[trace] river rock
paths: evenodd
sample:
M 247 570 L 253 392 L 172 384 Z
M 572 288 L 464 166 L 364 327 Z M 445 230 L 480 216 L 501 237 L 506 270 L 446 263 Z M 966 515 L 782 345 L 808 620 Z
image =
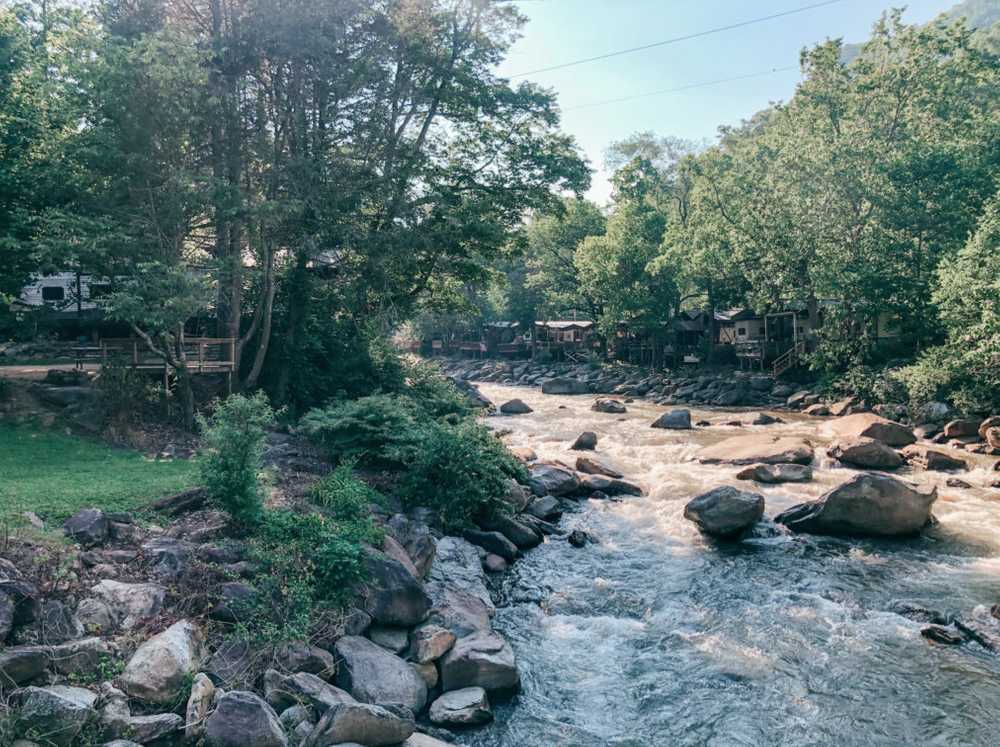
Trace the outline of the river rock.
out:
M 527 508 L 527 513 L 542 520 L 553 520 L 562 515 L 562 510 L 558 499 L 553 496 L 549 495 L 536 498 Z
M 509 415 L 529 414 L 533 412 L 533 409 L 520 399 L 512 399 L 502 404 L 499 409 L 502 414 Z
M 439 662 L 442 688 L 446 691 L 478 686 L 488 691 L 513 689 L 519 682 L 519 674 L 514 654 L 509 644 L 499 634 L 491 632 L 480 632 L 457 640 L 453 647 Z
M 438 625 L 429 624 L 421 626 L 414 631 L 412 643 L 412 657 L 415 662 L 422 664 L 433 662 L 439 659 L 451 649 L 457 639 L 452 632 Z
M 368 580 L 364 590 L 365 609 L 377 623 L 409 627 L 424 621 L 432 603 L 420 583 L 401 563 L 377 551 L 369 550 L 365 556 L 365 563 L 368 574 Z
M 760 520 L 763 515 L 765 504 L 764 497 L 758 494 L 740 490 L 731 486 L 722 486 L 697 496 L 686 505 L 684 511 L 684 517 L 695 523 L 703 533 L 722 538 L 732 538 L 737 537 Z
M 402 743 L 399 747 L 455 747 L 454 743 L 446 742 L 422 733 L 416 732 Z
M 530 526 L 506 515 L 498 514 L 481 521 L 480 525 L 487 531 L 498 532 L 519 548 L 526 549 L 534 547 L 540 544 L 542 538 L 539 532 Z
M 747 480 L 770 484 L 776 484 L 793 482 L 808 482 L 812 480 L 813 475 L 811 466 L 789 463 L 779 463 L 775 464 L 754 464 L 742 470 L 736 474 L 736 479 Z
M 302 747 L 328 747 L 335 745 L 359 744 L 365 747 L 382 747 L 399 744 L 413 734 L 415 727 L 412 717 L 406 717 L 379 706 L 361 703 L 343 703 L 329 709 L 303 743 Z
M 1000 416 L 991 416 L 981 422 L 977 429 L 977 433 L 980 439 L 986 440 L 988 430 L 992 428 L 1000 427 Z
M 779 463 L 810 464 L 813 458 L 813 448 L 808 442 L 798 438 L 788 437 L 763 436 L 759 432 L 749 435 L 731 437 L 702 449 L 697 456 L 698 462 L 709 463 L 752 464 L 756 463 L 773 464 Z
M 490 620 L 495 610 L 486 582 L 486 578 L 477 548 L 461 538 L 443 537 L 438 544 L 438 552 L 428 576 L 426 588 L 433 601 L 433 606 L 428 620 L 450 630 L 457 636 L 469 635 L 473 632 L 490 629 Z
M 963 438 L 973 436 L 977 436 L 981 421 L 968 419 L 957 419 L 947 422 L 942 429 L 946 438 Z
M 886 470 L 892 470 L 902 466 L 904 460 L 898 453 L 881 442 L 870 438 L 859 438 L 837 442 L 827 450 L 828 456 L 835 458 L 843 463 L 867 469 Z
M 333 705 L 344 702 L 351 702 L 355 699 L 347 692 L 326 682 L 318 676 L 303 672 L 285 675 L 271 668 L 264 673 L 264 692 L 267 703 L 278 713 L 295 704 L 307 704 L 318 713 L 324 712 Z
M 585 531 L 577 529 L 573 529 L 567 537 L 567 540 L 570 545 L 576 548 L 581 548 L 587 545 L 590 538 Z
M 902 449 L 902 455 L 908 462 L 929 471 L 943 471 L 968 470 L 968 463 L 964 460 L 919 444 L 913 444 Z
M 506 494 L 502 498 L 503 502 L 512 508 L 516 514 L 524 510 L 533 498 L 531 491 L 510 478 L 507 483 L 508 487 Z
M 105 579 L 90 589 L 94 597 L 107 605 L 119 626 L 124 630 L 129 630 L 154 617 L 162 610 L 166 589 L 158 583 L 126 583 Z
M 690 411 L 683 409 L 664 412 L 652 423 L 651 427 L 660 429 L 683 430 L 691 429 L 691 422 Z
M 287 747 L 288 741 L 276 713 L 267 703 L 254 693 L 247 691 L 230 691 L 223 695 L 205 725 L 205 747 Z
M 435 556 L 437 542 L 430 527 L 426 521 L 419 517 L 413 517 L 397 513 L 390 518 L 387 528 L 396 542 L 401 546 L 409 560 L 409 564 L 403 563 L 408 570 L 415 569 L 417 579 L 424 579 Z M 514 500 L 514 495 L 507 495 L 504 500 Z M 510 483 L 517 484 L 512 479 Z M 402 563 L 401 558 L 395 558 Z
M 338 686 L 347 691 L 360 702 L 384 705 L 401 705 L 415 712 L 420 712 L 426 703 L 427 695 L 426 684 L 408 663 L 365 638 L 346 636 L 337 641 L 338 669 L 336 679 Z
M 840 417 L 848 415 L 851 413 L 852 409 L 856 403 L 856 399 L 852 396 L 838 401 L 828 406 L 828 414 L 835 417 Z
M 784 524 L 793 530 L 818 534 L 876 536 L 902 536 L 919 532 L 930 521 L 930 509 L 937 497 L 936 487 L 928 490 L 886 475 L 863 473 L 828 492 L 818 499 L 794 506 L 775 517 L 775 521 Z
M 542 392 L 546 394 L 572 395 L 585 394 L 589 393 L 589 387 L 587 383 L 576 379 L 560 378 L 552 378 L 542 382 Z
M 104 543 L 108 537 L 110 525 L 108 518 L 102 510 L 95 508 L 82 509 L 66 520 L 63 526 L 64 533 L 70 539 L 85 547 L 92 547 Z
M 620 471 L 604 460 L 597 457 L 589 456 L 581 456 L 576 459 L 575 467 L 577 471 L 587 474 L 596 474 L 618 479 L 624 476 Z
M 585 431 L 578 436 L 570 448 L 571 450 L 584 451 L 591 451 L 595 450 L 598 442 L 598 438 L 595 432 Z
M 488 552 L 499 556 L 510 562 L 516 558 L 518 553 L 517 546 L 500 532 L 494 531 L 483 531 L 471 529 L 465 529 L 462 536 L 473 544 L 483 548 Z
M 916 438 L 911 430 L 898 423 L 872 413 L 857 413 L 830 421 L 825 425 L 825 429 L 835 438 L 849 440 L 867 437 L 893 447 L 901 447 L 914 443 Z
M 781 419 L 764 412 L 760 412 L 750 419 L 750 425 L 768 425 L 783 422 Z
M 445 692 L 430 705 L 429 716 L 432 723 L 448 726 L 471 726 L 485 724 L 492 720 L 493 716 L 487 693 L 482 687 L 470 687 Z
M 202 660 L 204 640 L 203 632 L 192 622 L 183 619 L 140 645 L 127 664 L 121 678 L 121 686 L 131 697 L 150 703 L 165 705 L 175 704 L 184 686 L 197 672 Z
M 643 492 L 641 486 L 624 480 L 611 478 L 603 475 L 595 474 L 585 474 L 580 477 L 580 492 L 588 495 L 598 491 L 609 496 L 628 495 L 641 496 Z
M 592 405 L 591 410 L 597 412 L 609 414 L 623 414 L 627 412 L 626 406 L 617 400 L 609 399 L 599 399 Z
M 803 410 L 804 414 L 816 417 L 831 415 L 830 409 L 826 404 L 818 403 L 807 407 Z
M 77 744 L 77 737 L 87 724 L 96 717 L 95 707 L 98 695 L 89 690 L 78 687 L 56 685 L 47 687 L 27 687 L 14 693 L 14 705 L 18 707 L 17 718 L 23 733 L 43 735 L 47 744 L 64 747 Z
M 580 484 L 579 479 L 575 473 L 565 468 L 551 464 L 540 463 L 529 466 L 529 485 L 533 493 L 537 496 L 560 496 L 572 493 L 578 489 Z

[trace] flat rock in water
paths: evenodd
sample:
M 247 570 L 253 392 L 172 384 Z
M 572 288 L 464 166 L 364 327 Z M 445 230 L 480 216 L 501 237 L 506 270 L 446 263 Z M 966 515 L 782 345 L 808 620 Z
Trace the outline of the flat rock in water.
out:
M 514 654 L 510 646 L 498 633 L 484 632 L 458 639 L 452 648 L 439 662 L 443 691 L 479 686 L 488 691 L 514 689 L 519 683 L 519 673 Z
M 651 427 L 660 429 L 681 430 L 686 430 L 691 429 L 691 422 L 690 411 L 683 409 L 665 412 L 652 423 Z
M 572 493 L 578 489 L 580 485 L 579 479 L 575 473 L 565 468 L 550 464 L 534 464 L 529 467 L 529 486 L 536 496 L 560 496 Z
M 546 380 L 542 384 L 542 392 L 546 394 L 576 395 L 589 393 L 589 387 L 587 383 L 576 379 L 558 378 L 554 378 Z
M 827 452 L 828 456 L 838 459 L 842 463 L 866 469 L 891 470 L 899 468 L 904 462 L 900 454 L 883 443 L 870 438 L 858 438 L 838 442 L 832 445 Z
M 764 513 L 765 503 L 764 497 L 758 494 L 740 490 L 731 486 L 722 486 L 697 496 L 686 505 L 684 511 L 684 517 L 695 523 L 703 533 L 722 538 L 732 538 L 737 537 L 760 520 Z
M 592 405 L 591 410 L 597 412 L 611 414 L 623 414 L 628 411 L 624 404 L 616 400 L 610 399 L 599 399 Z
M 789 463 L 809 465 L 813 458 L 813 448 L 806 440 L 792 437 L 769 437 L 758 434 L 731 437 L 701 450 L 697 457 L 698 461 L 705 463 L 753 464 L 758 463 L 768 464 Z
M 825 431 L 835 438 L 848 440 L 868 437 L 892 447 L 903 447 L 915 442 L 916 438 L 911 430 L 900 424 L 872 413 L 857 413 L 829 421 L 824 425 Z
M 902 455 L 910 463 L 929 471 L 943 471 L 968 470 L 968 463 L 964 460 L 919 444 L 913 444 L 902 449 Z
M 591 494 L 595 492 L 600 492 L 609 496 L 626 495 L 639 496 L 643 494 L 642 488 L 638 485 L 624 480 L 612 478 L 597 474 L 585 474 L 580 477 L 580 486 L 583 494 Z
M 469 687 L 443 693 L 430 705 L 429 718 L 434 724 L 464 726 L 481 725 L 492 720 L 493 716 L 486 691 L 480 687 Z
M 736 474 L 736 479 L 753 481 L 770 484 L 776 484 L 794 482 L 808 482 L 812 480 L 813 475 L 811 466 L 789 463 L 779 463 L 775 464 L 754 464 L 742 470 Z
M 936 487 L 928 490 L 886 475 L 863 473 L 824 494 L 821 498 L 794 506 L 775 517 L 775 521 L 787 525 L 791 530 L 820 534 L 855 536 L 903 536 L 918 533 L 930 521 L 930 509 L 937 497 Z
M 577 471 L 588 474 L 601 475 L 617 479 L 621 478 L 625 475 L 604 460 L 597 457 L 585 456 L 577 457 L 575 465 Z

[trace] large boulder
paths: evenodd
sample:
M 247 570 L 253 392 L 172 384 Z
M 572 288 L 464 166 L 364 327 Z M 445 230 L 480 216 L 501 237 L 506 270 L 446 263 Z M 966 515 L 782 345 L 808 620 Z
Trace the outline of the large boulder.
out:
M 852 440 L 862 438 L 870 438 L 893 447 L 901 447 L 914 443 L 916 438 L 912 431 L 899 423 L 887 419 L 873 413 L 857 413 L 829 421 L 825 426 L 826 431 L 835 438 L 845 440 Z
M 964 460 L 950 455 L 944 452 L 932 449 L 926 446 L 918 444 L 913 444 L 902 449 L 902 455 L 909 463 L 928 471 L 945 471 L 968 470 L 968 463 Z
M 509 562 L 515 560 L 518 554 L 518 548 L 511 540 L 498 531 L 483 531 L 472 529 L 463 530 L 463 536 L 466 540 L 490 553 L 497 555 Z
M 926 403 L 920 407 L 916 415 L 918 422 L 939 425 L 951 419 L 953 412 L 952 408 L 947 403 L 936 401 Z
M 86 508 L 79 511 L 65 521 L 63 528 L 65 535 L 70 539 L 85 547 L 90 547 L 102 544 L 108 538 L 110 523 L 107 516 L 102 510 L 95 508 Z
M 432 723 L 447 726 L 471 726 L 485 724 L 492 720 L 493 716 L 487 693 L 482 687 L 469 687 L 445 692 L 432 703 L 429 710 L 429 717 Z
M 598 442 L 598 438 L 595 432 L 589 431 L 585 431 L 580 434 L 573 443 L 570 448 L 571 450 L 582 451 L 591 451 L 595 450 Z
M 585 394 L 589 393 L 589 386 L 586 382 L 574 379 L 562 378 L 553 378 L 547 380 L 542 383 L 542 392 L 546 394 L 572 395 Z
M 345 702 L 351 702 L 355 699 L 347 692 L 326 682 L 318 676 L 304 672 L 300 672 L 286 676 L 273 669 L 268 669 L 264 675 L 264 689 L 266 702 L 278 713 L 296 704 L 306 704 L 321 714 L 334 705 Z
M 306 739 L 302 742 L 302 747 L 328 747 L 335 745 L 357 744 L 366 747 L 384 747 L 390 745 L 398 745 L 413 734 L 415 726 L 412 716 L 408 717 L 379 706 L 361 703 L 344 703 L 329 709 Z
M 437 554 L 428 575 L 426 588 L 433 602 L 429 620 L 449 630 L 457 636 L 465 636 L 477 631 L 488 630 L 495 610 L 487 584 L 478 549 L 470 543 L 458 537 L 444 537 L 438 543 Z
M 603 475 L 611 478 L 618 479 L 624 477 L 623 473 L 618 470 L 608 462 L 598 457 L 592 456 L 581 456 L 576 459 L 575 467 L 578 472 L 588 474 Z
M 703 533 L 725 539 L 737 537 L 760 520 L 764 513 L 765 503 L 764 497 L 758 494 L 740 490 L 731 486 L 722 486 L 697 496 L 686 505 L 684 511 L 684 517 L 695 523 Z
M 121 686 L 131 697 L 149 703 L 164 705 L 174 705 L 183 694 L 182 690 L 187 686 L 200 667 L 204 651 L 204 635 L 200 628 L 191 621 L 182 620 L 146 641 L 134 653 L 121 676 Z
M 610 399 L 599 399 L 592 405 L 591 410 L 597 412 L 609 414 L 623 414 L 628 411 L 624 404 L 616 400 Z
M 605 493 L 610 496 L 621 495 L 630 495 L 639 496 L 643 494 L 642 487 L 634 483 L 597 474 L 585 474 L 580 477 L 580 488 L 583 493 L 589 495 L 595 492 Z
M 506 515 L 499 514 L 480 521 L 480 525 L 486 530 L 500 533 L 519 548 L 525 549 L 537 546 L 542 540 L 540 533 L 532 527 Z
M 775 519 L 793 530 L 818 534 L 876 536 L 895 536 L 910 535 L 918 532 L 930 521 L 930 509 L 937 497 L 936 487 L 928 490 L 886 475 L 863 473 L 828 492 L 818 499 L 797 505 L 779 514 Z
M 812 468 L 806 465 L 787 463 L 778 463 L 776 464 L 755 464 L 745 468 L 736 474 L 736 479 L 743 480 L 749 480 L 769 484 L 808 482 L 813 478 Z
M 773 464 L 779 463 L 810 464 L 813 458 L 813 449 L 809 442 L 799 438 L 766 436 L 757 433 L 749 435 L 731 437 L 702 449 L 697 456 L 698 462 L 707 463 L 752 464 L 756 463 Z
M 827 454 L 845 464 L 866 469 L 887 470 L 893 470 L 903 465 L 904 461 L 898 452 L 879 441 L 869 438 L 859 438 L 836 442 L 828 449 Z
M 126 583 L 105 579 L 90 589 L 94 597 L 106 604 L 120 627 L 125 630 L 131 629 L 143 622 L 156 616 L 162 609 L 166 591 L 163 586 L 153 583 Z
M 406 661 L 392 654 L 366 638 L 354 636 L 344 636 L 336 642 L 336 652 L 338 657 L 337 684 L 352 695 L 358 701 L 386 706 L 391 705 L 401 705 L 415 712 L 421 711 L 426 703 L 427 695 L 426 683 Z
M 502 414 L 509 415 L 528 414 L 533 412 L 533 409 L 520 399 L 512 399 L 502 404 L 499 409 Z
M 981 422 L 977 429 L 977 433 L 980 439 L 986 440 L 987 436 L 987 431 L 993 428 L 1000 427 L 1000 416 L 991 416 Z
M 277 715 L 267 703 L 254 693 L 246 691 L 231 691 L 226 693 L 219 699 L 215 709 L 209 717 L 205 726 L 205 747 L 287 747 L 288 741 Z
M 981 422 L 980 420 L 962 419 L 948 421 L 944 426 L 943 431 L 946 438 L 964 438 L 978 436 L 978 432 Z
M 529 485 L 533 493 L 538 496 L 552 495 L 557 496 L 567 495 L 576 491 L 579 487 L 579 479 L 574 472 L 566 468 L 551 464 L 539 463 L 529 466 Z
M 432 604 L 419 581 L 399 562 L 381 553 L 371 550 L 366 553 L 365 561 L 368 577 L 368 582 L 365 589 L 365 609 L 377 623 L 407 627 L 415 625 L 424 620 Z
M 20 729 L 23 733 L 43 735 L 47 745 L 62 747 L 79 744 L 77 738 L 90 721 L 96 718 L 95 706 L 98 696 L 92 691 L 78 687 L 55 685 L 48 687 L 28 687 L 14 693 L 14 705 L 18 707 L 17 716 Z
M 519 673 L 513 651 L 508 643 L 499 634 L 492 632 L 480 632 L 457 640 L 452 648 L 439 662 L 442 689 L 446 691 L 478 686 L 488 691 L 513 689 L 519 684 Z
M 652 423 L 651 427 L 660 429 L 681 430 L 686 430 L 691 429 L 691 419 L 690 412 L 685 409 L 679 409 L 666 412 L 662 414 Z

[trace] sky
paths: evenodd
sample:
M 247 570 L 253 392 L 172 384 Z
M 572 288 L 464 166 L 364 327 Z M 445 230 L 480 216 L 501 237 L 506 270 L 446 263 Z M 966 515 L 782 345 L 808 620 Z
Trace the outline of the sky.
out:
M 800 49 L 831 38 L 842 38 L 847 42 L 862 42 L 883 11 L 903 4 L 902 0 L 838 0 L 829 5 L 759 23 L 661 47 L 553 71 L 520 76 L 528 71 L 712 29 L 813 5 L 823 0 L 520 0 L 516 3 L 529 20 L 499 72 L 516 80 L 531 80 L 554 91 L 563 110 L 562 129 L 573 135 L 596 171 L 588 197 L 604 204 L 612 189 L 602 166 L 604 149 L 612 142 L 637 131 L 649 130 L 693 140 L 714 139 L 719 125 L 736 124 L 775 101 L 790 99 L 800 78 L 798 67 Z M 954 6 L 958 0 L 909 0 L 904 18 L 909 23 L 923 23 Z M 695 89 L 594 106 L 595 102 L 758 73 L 765 75 Z M 792 66 L 791 70 L 768 72 Z

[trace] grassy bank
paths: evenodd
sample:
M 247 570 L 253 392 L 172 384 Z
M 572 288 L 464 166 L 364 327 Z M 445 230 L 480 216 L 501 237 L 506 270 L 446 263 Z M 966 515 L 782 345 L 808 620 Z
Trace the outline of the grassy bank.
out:
M 33 511 L 50 523 L 61 521 L 82 507 L 97 505 L 108 511 L 132 511 L 158 497 L 196 485 L 198 478 L 197 464 L 194 460 L 153 461 L 134 451 L 113 448 L 103 444 L 44 430 L 0 424 L 0 521 L 20 523 L 24 511 Z

